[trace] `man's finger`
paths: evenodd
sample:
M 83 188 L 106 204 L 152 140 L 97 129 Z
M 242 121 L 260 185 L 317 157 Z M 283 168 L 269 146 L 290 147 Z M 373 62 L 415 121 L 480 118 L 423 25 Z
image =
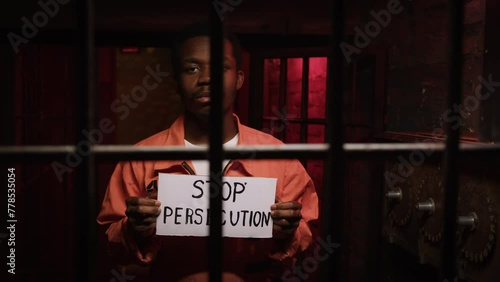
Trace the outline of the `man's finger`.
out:
M 302 207 L 301 203 L 294 201 L 290 201 L 292 202 L 283 202 L 274 204 L 271 206 L 271 210 L 279 210 L 296 209 L 301 209 Z
M 301 211 L 296 209 L 287 209 L 285 210 L 272 210 L 271 213 L 272 218 L 276 219 L 283 218 L 287 218 L 294 219 L 292 218 L 298 219 L 302 218 Z
M 273 221 L 273 224 L 283 227 L 288 227 L 294 225 L 294 221 L 290 221 L 286 219 L 278 219 Z
M 144 198 L 140 197 L 131 197 L 126 199 L 126 204 L 129 206 L 155 206 L 159 207 L 160 206 L 160 202 L 155 199 Z
M 157 221 L 157 216 L 153 216 L 151 217 L 147 217 L 142 220 L 143 223 L 146 224 L 156 223 Z
M 151 217 L 146 217 L 141 219 L 137 218 L 129 218 L 129 221 L 135 225 L 149 225 L 157 222 L 157 216 L 149 216 Z
M 134 225 L 134 230 L 140 232 L 145 232 L 150 230 L 154 228 L 155 228 L 156 224 L 157 223 L 150 223 L 152 224 L 138 225 Z
M 273 231 L 279 233 L 284 233 L 288 234 L 292 233 L 297 229 L 298 225 L 289 225 L 285 226 L 277 224 L 274 224 L 273 227 Z
M 161 210 L 159 207 L 155 206 L 147 206 L 142 205 L 138 206 L 131 206 L 127 207 L 126 214 L 128 216 L 136 216 L 134 217 L 140 216 L 144 216 L 156 215 L 156 216 L 160 214 Z

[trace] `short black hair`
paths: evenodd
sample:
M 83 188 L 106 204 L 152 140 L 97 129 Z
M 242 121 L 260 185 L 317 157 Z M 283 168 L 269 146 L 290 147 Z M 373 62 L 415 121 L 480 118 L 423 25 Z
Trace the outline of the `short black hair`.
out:
M 180 74 L 180 56 L 182 45 L 189 39 L 195 37 L 202 36 L 211 37 L 209 22 L 203 21 L 185 26 L 182 31 L 175 37 L 174 42 L 173 48 L 171 54 L 171 61 L 173 68 L 174 75 L 177 80 Z M 233 49 L 233 55 L 236 61 L 237 70 L 240 70 L 242 62 L 242 51 L 240 43 L 236 35 L 229 31 L 225 30 L 224 33 L 224 38 L 230 41 Z

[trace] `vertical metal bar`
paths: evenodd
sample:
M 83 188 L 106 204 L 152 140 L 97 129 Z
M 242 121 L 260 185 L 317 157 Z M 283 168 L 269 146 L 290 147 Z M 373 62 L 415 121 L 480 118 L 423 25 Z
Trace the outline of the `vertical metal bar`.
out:
M 96 248 L 97 244 L 97 232 L 95 220 L 96 216 L 96 211 L 95 174 L 93 157 L 85 153 L 86 149 L 90 151 L 91 141 L 83 134 L 84 130 L 91 130 L 94 123 L 95 109 L 96 74 L 94 28 L 94 0 L 79 0 L 76 5 L 77 26 L 76 39 L 77 61 L 76 65 L 77 83 L 77 89 L 78 89 L 76 101 L 77 117 L 77 146 L 79 154 L 82 159 L 81 163 L 76 169 L 76 215 L 80 228 L 77 234 L 76 248 L 77 262 L 76 281 L 96 281 L 97 259 L 97 252 Z
M 345 156 L 343 149 L 344 136 L 343 107 L 343 76 L 342 72 L 344 63 L 342 52 L 340 48 L 340 44 L 343 38 L 344 24 L 344 6 L 342 0 L 332 1 L 332 33 L 329 41 L 329 56 L 328 60 L 327 123 L 326 133 L 328 142 L 330 146 L 326 162 L 327 171 L 326 184 L 324 187 L 324 200 L 322 216 L 322 233 L 323 239 L 339 243 L 341 248 L 327 258 L 323 264 L 321 270 L 321 281 L 345 281 L 341 275 L 347 275 L 348 268 L 346 268 L 347 260 L 344 256 L 347 252 L 349 247 L 348 238 L 345 234 L 343 216 L 345 211 L 344 206 L 344 199 L 345 195 L 344 190 Z
M 301 92 L 302 92 L 301 101 L 301 135 L 300 137 L 301 143 L 307 143 L 308 121 L 308 105 L 309 81 L 308 76 L 309 78 L 309 57 L 303 57 L 302 83 L 302 87 Z
M 254 128 L 263 128 L 263 120 L 264 112 L 263 114 L 264 104 L 263 98 L 264 88 L 263 82 L 264 74 L 264 63 L 265 59 L 259 56 L 257 57 L 252 57 L 250 64 L 251 64 L 251 68 L 250 77 L 255 77 L 261 79 L 256 79 L 249 84 L 250 89 L 249 102 L 249 108 L 254 110 L 253 114 L 249 114 L 249 125 Z
M 211 79 L 210 90 L 210 94 L 211 98 L 210 103 L 210 144 L 209 150 L 211 179 L 210 186 L 211 195 L 210 200 L 210 219 L 209 256 L 208 255 L 210 271 L 209 277 L 211 282 L 222 281 L 223 248 L 222 231 L 222 195 L 221 191 L 222 183 L 222 170 L 223 150 L 222 146 L 223 136 L 222 106 L 223 102 L 223 57 L 224 50 L 223 39 L 223 25 L 217 13 L 213 7 L 213 0 L 208 1 L 210 12 L 210 29 L 211 33 L 210 46 L 210 75 Z
M 276 109 L 282 114 L 286 113 L 287 101 L 287 72 L 288 60 L 285 56 L 280 59 L 280 85 L 278 107 L 280 108 Z M 284 125 L 284 130 L 283 130 L 281 135 L 283 143 L 284 142 L 286 142 L 286 137 L 287 127 L 285 123 Z M 287 119 L 286 115 L 284 118 Z
M 460 128 L 454 128 L 454 124 L 448 122 L 447 127 L 447 135 L 445 155 L 445 183 L 444 224 L 442 254 L 441 258 L 442 262 L 442 278 L 450 281 L 454 281 L 457 273 L 456 254 L 456 217 L 459 186 L 459 142 Z M 450 18 L 449 41 L 450 47 L 448 87 L 449 85 L 448 109 L 460 104 L 462 84 L 462 39 L 463 17 L 463 1 L 449 0 L 450 8 Z M 458 120 L 460 117 L 457 112 L 452 112 Z
M 308 108 L 309 78 L 309 63 L 310 57 L 303 57 L 302 74 L 302 79 L 301 112 L 301 128 L 300 143 L 308 143 L 307 137 L 308 135 Z M 303 166 L 307 168 L 307 159 L 302 160 Z

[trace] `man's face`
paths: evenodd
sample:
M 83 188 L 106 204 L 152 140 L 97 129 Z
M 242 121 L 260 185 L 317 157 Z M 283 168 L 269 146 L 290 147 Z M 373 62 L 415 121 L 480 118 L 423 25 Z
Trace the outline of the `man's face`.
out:
M 210 38 L 203 36 L 191 38 L 185 41 L 180 52 L 180 67 L 179 86 L 184 104 L 187 110 L 192 113 L 200 116 L 208 116 L 209 112 L 210 92 Z M 224 68 L 223 101 L 223 113 L 232 112 L 236 91 L 240 89 L 243 83 L 244 77 L 243 72 L 237 69 L 232 46 L 229 40 L 225 39 L 223 64 Z

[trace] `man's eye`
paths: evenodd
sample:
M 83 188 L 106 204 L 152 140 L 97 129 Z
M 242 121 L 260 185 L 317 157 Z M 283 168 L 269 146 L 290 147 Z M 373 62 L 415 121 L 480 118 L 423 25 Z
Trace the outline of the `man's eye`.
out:
M 184 69 L 186 71 L 184 72 L 190 73 L 194 73 L 198 72 L 199 68 L 197 67 L 188 67 Z

